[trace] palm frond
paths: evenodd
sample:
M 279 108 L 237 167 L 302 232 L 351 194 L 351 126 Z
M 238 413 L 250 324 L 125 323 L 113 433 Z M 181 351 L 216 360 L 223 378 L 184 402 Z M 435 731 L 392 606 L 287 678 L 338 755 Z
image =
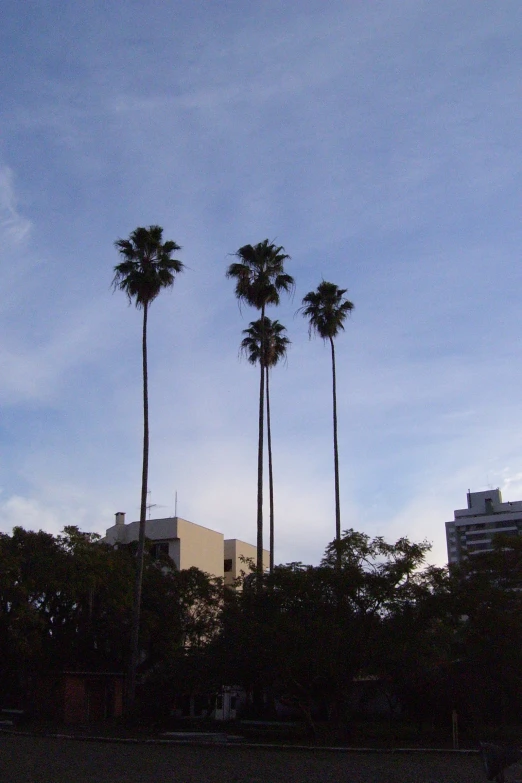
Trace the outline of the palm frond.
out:
M 265 316 L 265 318 L 252 321 L 247 329 L 243 330 L 244 337 L 240 346 L 240 353 L 247 357 L 248 362 L 254 365 L 262 362 L 264 367 L 275 367 L 281 360 L 286 359 L 287 350 L 291 342 L 285 334 L 286 328 L 277 320 L 272 320 Z
M 150 304 L 159 294 L 162 289 L 172 287 L 176 275 L 184 270 L 184 264 L 179 260 L 172 258 L 172 253 L 182 248 L 175 242 L 170 240 L 163 243 L 163 230 L 160 226 L 152 225 L 147 228 L 139 227 L 130 234 L 128 239 L 118 239 L 114 244 L 123 260 L 114 267 L 113 289 L 123 291 L 127 296 L 130 303 L 134 302 L 138 309 Z
M 354 304 L 344 297 L 348 289 L 341 289 L 333 283 L 322 281 L 316 290 L 308 293 L 302 300 L 302 307 L 298 310 L 309 320 L 309 334 L 316 333 L 324 340 L 333 339 L 344 328 L 344 321 L 354 308 Z
M 294 289 L 294 279 L 284 272 L 284 261 L 291 259 L 282 246 L 277 246 L 266 239 L 255 245 L 245 245 L 238 250 L 235 255 L 238 260 L 229 265 L 225 276 L 236 280 L 235 293 L 238 299 L 260 310 L 266 305 L 270 304 L 275 305 L 279 304 L 281 291 L 290 292 Z

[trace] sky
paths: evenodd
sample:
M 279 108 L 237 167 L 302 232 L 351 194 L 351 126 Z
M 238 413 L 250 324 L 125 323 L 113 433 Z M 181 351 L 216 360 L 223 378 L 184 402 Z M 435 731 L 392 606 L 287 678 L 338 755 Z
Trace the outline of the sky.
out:
M 129 520 L 139 517 L 142 445 L 141 315 L 111 283 L 118 256 L 113 243 L 139 226 L 162 225 L 165 239 L 177 241 L 185 270 L 151 306 L 149 320 L 150 514 L 158 518 L 176 513 L 183 518 L 255 543 L 258 373 L 237 354 L 243 331 L 259 314 L 238 304 L 225 272 L 239 247 L 269 239 L 288 252 L 287 272 L 296 279 L 296 292 L 266 313 L 286 325 L 291 343 L 287 363 L 273 370 L 271 388 L 276 520 L 276 562 L 317 563 L 335 533 L 330 352 L 320 339 L 309 339 L 306 322 L 297 312 L 303 297 L 325 279 L 345 289 L 355 308 L 336 342 L 342 525 L 393 541 L 402 536 L 433 542 L 429 562 L 447 561 L 444 524 L 466 503 L 466 492 L 501 487 L 504 500 L 522 500 L 521 224 L 522 170 L 522 6 L 519 1 L 431 0 L 172 1 L 4 0 L 0 28 L 0 268 L 0 530 L 9 534 L 15 525 L 57 533 L 67 524 L 103 534 L 122 510 Z

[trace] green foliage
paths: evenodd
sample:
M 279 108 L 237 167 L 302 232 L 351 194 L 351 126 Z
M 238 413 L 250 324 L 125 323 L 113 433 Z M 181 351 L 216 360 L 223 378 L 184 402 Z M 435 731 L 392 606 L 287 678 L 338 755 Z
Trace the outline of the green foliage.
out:
M 522 655 L 519 641 L 522 633 L 522 542 L 498 539 L 495 550 L 451 572 L 423 564 L 429 545 L 402 538 L 393 543 L 349 529 L 327 547 L 319 567 L 296 562 L 277 566 L 258 583 L 258 572 L 248 573 L 248 563 L 236 589 L 224 589 L 221 582 L 194 568 L 179 572 L 168 557 L 153 559 L 145 549 L 140 639 L 141 675 L 167 708 L 177 693 L 217 691 L 224 684 L 243 685 L 261 705 L 263 693 L 298 707 L 313 734 L 317 715 L 339 726 L 351 719 L 354 709 L 353 694 L 358 679 L 371 677 L 394 709 L 399 706 L 422 727 L 427 720 L 447 725 L 453 708 L 458 710 L 462 728 L 475 739 L 483 738 L 483 726 L 521 719 Z M 110 547 L 93 535 L 69 526 L 58 536 L 15 528 L 12 535 L 0 534 L 0 703 L 11 694 L 30 693 L 37 675 L 61 669 L 121 670 L 128 650 L 137 545 Z
M 499 535 L 494 540 L 494 551 L 472 557 L 459 568 L 452 569 L 451 587 L 454 610 L 458 617 L 458 625 L 455 640 L 454 686 L 463 709 L 478 732 L 482 723 L 504 723 L 508 720 L 522 721 L 522 649 L 520 643 L 522 635 L 522 542 L 519 538 Z
M 389 623 L 431 590 L 431 570 L 419 571 L 428 547 L 426 543 L 414 544 L 403 538 L 389 545 L 380 537 L 373 539 L 352 530 L 345 533 L 340 543 L 341 559 L 339 567 L 336 555 L 338 547 L 336 543 L 329 545 L 321 565 L 317 567 L 294 563 L 276 567 L 272 574 L 265 574 L 263 591 L 254 589 L 248 576 L 243 583 L 243 589 L 227 603 L 224 613 L 224 656 L 229 655 L 228 665 L 235 673 L 234 683 L 240 681 L 248 688 L 256 690 L 264 684 L 271 692 L 296 704 L 310 724 L 313 709 L 339 722 L 349 717 L 349 703 L 355 676 L 380 671 L 382 664 L 382 640 Z
M 129 553 L 97 543 L 98 536 L 80 533 L 77 528 L 67 527 L 62 536 L 55 537 L 41 531 L 36 533 L 15 527 L 12 536 L 3 535 L 0 540 L 0 648 L 0 678 L 5 685 L 11 675 L 16 679 L 25 680 L 29 674 L 54 668 L 121 665 L 122 653 L 122 640 L 125 636 L 131 601 L 131 590 L 134 565 Z
M 128 649 L 133 598 L 132 591 L 136 568 L 135 545 L 112 547 L 99 541 L 99 536 L 80 532 L 77 527 L 66 527 L 62 534 L 56 537 L 41 531 L 37 533 L 15 528 L 12 535 L 0 534 L 0 703 L 7 692 L 26 692 L 35 675 L 52 671 L 70 669 L 115 671 L 123 668 Z M 170 560 L 156 561 L 146 554 L 144 563 L 143 608 L 141 620 L 141 649 L 144 669 L 150 669 L 190 649 L 202 649 L 216 633 L 222 597 L 221 581 L 212 579 L 198 570 L 178 571 Z
M 220 612 L 222 600 L 222 580 L 210 577 L 195 567 L 179 571 L 173 563 L 158 560 L 149 562 L 145 575 L 142 614 L 142 624 L 141 647 L 147 654 L 147 668 L 164 665 L 180 652 L 184 655 L 189 651 L 200 650 L 206 646 L 219 628 Z

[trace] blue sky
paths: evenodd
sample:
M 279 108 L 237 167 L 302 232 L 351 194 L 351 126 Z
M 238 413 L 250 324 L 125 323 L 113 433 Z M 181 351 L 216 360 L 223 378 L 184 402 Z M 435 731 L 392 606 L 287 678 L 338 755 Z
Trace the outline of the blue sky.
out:
M 0 258 L 3 296 L 0 302 L 0 530 L 9 532 L 14 524 L 57 532 L 67 523 L 102 533 L 119 510 L 138 516 L 141 454 L 140 314 L 109 287 L 117 257 L 113 243 L 140 225 L 161 224 L 166 237 L 180 243 L 186 271 L 153 305 L 150 316 L 151 494 L 154 516 L 172 515 L 177 491 L 179 515 L 234 537 L 255 541 L 257 371 L 237 358 L 241 332 L 257 314 L 237 307 L 225 270 L 236 248 L 270 238 L 292 255 L 287 270 L 296 278 L 296 295 L 268 313 L 286 325 L 292 342 L 287 365 L 273 372 L 272 393 L 278 561 L 317 562 L 334 531 L 333 472 L 329 351 L 319 340 L 309 340 L 305 321 L 295 314 L 303 296 L 325 278 L 346 289 L 356 308 L 337 342 L 342 525 L 392 539 L 403 535 L 433 541 L 431 562 L 445 563 L 444 521 L 465 504 L 465 492 L 500 486 L 506 500 L 522 499 L 520 247 L 522 6 L 516 0 L 497 3 L 413 0 L 265 2 L 111 2 L 4 2 L 0 30 Z

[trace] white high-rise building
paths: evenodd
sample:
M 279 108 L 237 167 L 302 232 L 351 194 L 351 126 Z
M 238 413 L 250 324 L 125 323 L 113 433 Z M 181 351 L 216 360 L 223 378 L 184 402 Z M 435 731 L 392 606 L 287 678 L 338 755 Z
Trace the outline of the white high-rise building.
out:
M 467 492 L 467 509 L 454 510 L 454 520 L 446 523 L 446 530 L 448 561 L 450 565 L 459 563 L 479 553 L 492 550 L 492 540 L 495 535 L 501 533 L 511 535 L 522 535 L 522 501 L 508 502 L 503 502 L 499 488 L 481 492 Z

